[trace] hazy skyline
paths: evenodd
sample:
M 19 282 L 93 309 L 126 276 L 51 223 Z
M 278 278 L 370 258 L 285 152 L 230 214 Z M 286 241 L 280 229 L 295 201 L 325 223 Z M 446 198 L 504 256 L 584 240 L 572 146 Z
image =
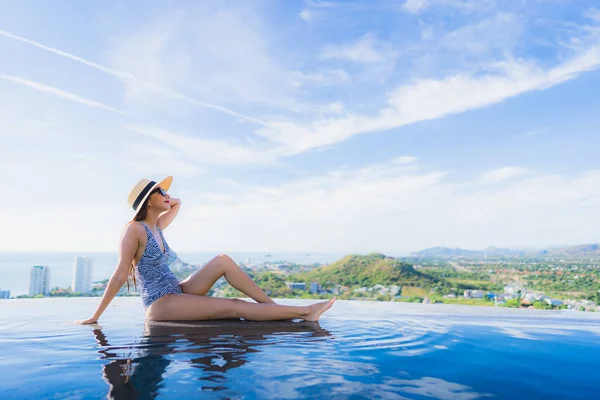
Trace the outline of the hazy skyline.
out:
M 600 11 L 595 1 L 408 0 L 404 1 L 274 1 L 165 3 L 157 1 L 138 3 L 104 2 L 100 4 L 69 1 L 53 4 L 30 1 L 0 2 L 0 174 L 5 190 L 0 203 L 7 229 L 0 251 L 117 251 L 122 226 L 134 215 L 125 202 L 130 187 L 143 177 L 158 180 L 173 174 L 172 196 L 182 198 L 182 213 L 164 234 L 174 251 L 218 251 L 411 252 L 434 246 L 480 249 L 492 244 L 499 247 L 542 247 L 597 242 L 600 219 L 599 115 Z

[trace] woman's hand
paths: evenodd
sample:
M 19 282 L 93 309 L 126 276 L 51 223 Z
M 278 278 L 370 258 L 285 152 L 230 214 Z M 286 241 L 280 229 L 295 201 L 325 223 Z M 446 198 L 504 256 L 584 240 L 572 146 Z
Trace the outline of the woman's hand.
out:
M 90 318 L 83 320 L 75 321 L 76 324 L 91 324 L 96 323 L 98 318 L 90 317 L 92 318 Z
M 169 198 L 171 208 L 172 207 L 173 207 L 180 204 L 181 202 L 182 201 L 178 198 L 171 198 L 173 197 Z

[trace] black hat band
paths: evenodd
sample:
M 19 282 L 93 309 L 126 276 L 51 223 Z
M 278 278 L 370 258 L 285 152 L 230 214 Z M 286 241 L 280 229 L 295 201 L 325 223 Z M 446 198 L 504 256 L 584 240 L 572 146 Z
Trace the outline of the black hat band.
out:
M 156 183 L 155 181 L 151 181 L 140 193 L 134 202 L 132 206 L 133 210 L 135 211 L 142 200 L 150 190 Z

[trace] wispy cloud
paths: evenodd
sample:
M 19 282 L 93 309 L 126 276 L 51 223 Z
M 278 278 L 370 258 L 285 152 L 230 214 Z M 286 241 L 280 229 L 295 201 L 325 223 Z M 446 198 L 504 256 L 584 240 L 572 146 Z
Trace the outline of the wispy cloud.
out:
M 578 204 L 600 197 L 600 187 L 593 182 L 600 177 L 600 171 L 589 171 L 573 176 L 529 173 L 521 179 L 507 179 L 504 185 L 475 185 L 469 180 L 458 180 L 445 170 L 427 171 L 425 167 L 411 163 L 402 165 L 392 160 L 355 168 L 335 168 L 304 179 L 262 186 L 231 182 L 227 192 L 203 190 L 205 197 L 186 206 L 191 226 L 201 221 L 207 233 L 188 241 L 183 236 L 178 239 L 191 246 L 199 240 L 209 248 L 220 248 L 225 245 L 219 238 L 226 237 L 230 248 L 264 248 L 264 244 L 290 251 L 306 249 L 341 251 L 348 249 L 367 251 L 374 249 L 416 249 L 437 245 L 455 246 L 468 242 L 471 247 L 482 248 L 491 243 L 499 245 L 543 245 L 558 241 L 564 230 L 579 226 L 575 237 L 568 238 L 571 244 L 593 233 L 593 225 L 600 222 L 589 210 L 600 206 L 597 202 L 582 208 Z M 228 236 L 228 226 L 251 226 L 255 235 Z M 285 238 L 280 238 L 273 226 L 295 226 Z M 508 170 L 491 174 L 499 179 L 521 172 Z M 495 227 L 493 232 L 488 229 L 491 224 Z M 398 229 L 410 226 L 410 231 Z
M 367 33 L 354 43 L 344 45 L 332 46 L 327 46 L 322 50 L 321 57 L 326 60 L 329 59 L 343 59 L 352 61 L 358 63 L 363 63 L 367 64 L 383 62 L 395 57 L 395 53 L 386 45 L 382 43 L 378 43 L 372 33 Z
M 481 175 L 480 182 L 485 183 L 495 183 L 503 181 L 519 176 L 526 174 L 528 171 L 527 169 L 520 167 L 510 166 L 505 167 L 485 172 Z
M 596 42 L 572 58 L 550 69 L 543 69 L 533 61 L 519 60 L 510 60 L 494 63 L 473 74 L 461 73 L 441 79 L 420 79 L 413 83 L 401 86 L 387 95 L 387 106 L 374 115 L 350 114 L 341 118 L 317 120 L 308 125 L 300 125 L 288 122 L 272 122 L 271 127 L 257 130 L 257 134 L 281 145 L 284 155 L 297 154 L 319 146 L 330 145 L 347 139 L 357 134 L 388 130 L 416 122 L 434 119 L 492 105 L 527 92 L 543 90 L 574 78 L 584 72 L 596 69 L 600 66 L 600 43 Z
M 2 36 L 22 42 L 36 47 L 52 53 L 72 60 L 78 62 L 114 76 L 125 79 L 139 79 L 136 77 L 128 73 L 112 69 L 96 63 L 92 62 L 80 57 L 58 49 L 44 45 L 35 41 L 19 36 L 15 35 L 3 30 L 0 30 L 0 36 Z
M 333 85 L 346 83 L 350 80 L 350 76 L 345 70 L 341 69 L 333 69 L 331 70 L 326 70 L 313 73 L 305 73 L 300 71 L 296 71 L 294 75 L 293 84 L 295 86 L 301 86 L 307 83 L 317 84 L 324 85 Z
M 180 178 L 193 178 L 206 172 L 204 168 L 198 165 L 198 162 L 193 163 L 186 160 L 181 157 L 180 153 L 168 149 L 164 146 L 160 146 L 143 142 L 138 143 L 134 143 L 130 146 L 131 150 L 128 162 L 129 167 L 145 176 L 159 176 L 168 171 L 168 174 L 177 176 Z
M 521 136 L 536 136 L 548 131 L 550 129 L 548 128 L 541 128 L 539 129 L 535 129 L 524 132 L 519 135 Z
M 402 10 L 408 13 L 417 15 L 434 8 L 445 8 L 458 10 L 465 13 L 476 13 L 479 11 L 488 10 L 495 7 L 496 0 L 406 0 L 401 6 Z
M 496 103 L 528 91 L 543 89 L 572 78 L 587 70 L 597 68 L 600 59 L 597 44 L 573 59 L 548 70 L 543 70 L 531 62 L 520 60 L 511 60 L 489 65 L 487 69 L 496 69 L 496 73 L 482 75 L 479 71 L 471 75 L 463 73 L 437 80 L 429 79 L 417 79 L 414 83 L 401 86 L 388 94 L 388 107 L 382 109 L 375 115 L 350 114 L 338 119 L 319 119 L 308 125 L 287 121 L 266 121 L 244 115 L 213 104 L 200 102 L 174 91 L 143 81 L 137 76 L 119 69 L 109 68 L 73 55 L 0 30 L 1 35 L 32 45 L 92 67 L 114 76 L 143 85 L 167 95 L 185 100 L 196 105 L 205 106 L 245 120 L 251 121 L 263 127 L 255 132 L 281 147 L 272 154 L 291 155 L 344 140 L 356 134 L 392 129 L 414 122 L 441 117 Z M 340 58 L 360 63 L 378 63 L 394 55 L 387 46 L 376 42 L 373 35 L 367 34 L 353 44 L 326 47 L 321 54 L 324 59 Z M 322 82 L 345 81 L 349 78 L 343 70 L 332 70 L 328 72 L 297 73 L 296 82 Z
M 294 96 L 293 71 L 283 51 L 272 44 L 278 33 L 270 31 L 264 20 L 251 3 L 241 3 L 236 7 L 230 7 L 224 2 L 200 2 L 189 12 L 172 12 L 132 27 L 114 41 L 107 54 L 109 63 L 119 69 L 133 72 L 144 80 L 187 93 L 193 93 L 195 97 L 210 98 L 211 103 L 232 104 L 244 109 L 293 110 L 302 105 L 300 100 Z M 131 98 L 144 103 L 146 97 L 134 81 L 127 86 L 128 93 L 134 93 Z M 261 125 L 266 124 L 257 118 L 244 116 Z
M 313 16 L 312 12 L 308 9 L 304 9 L 300 12 L 299 17 L 302 19 L 306 21 L 310 21 L 313 17 Z
M 403 7 L 401 8 L 410 13 L 417 14 L 422 11 L 426 9 L 429 5 L 429 1 L 427 0 L 406 0 L 402 6 Z
M 173 132 L 168 130 L 158 128 L 139 124 L 123 124 L 124 129 L 141 134 L 159 141 L 173 149 L 177 149 L 181 154 L 187 157 L 193 157 L 197 163 L 220 165 L 240 165 L 248 163 L 255 164 L 269 164 L 273 165 L 278 157 L 277 151 L 251 148 L 242 146 L 236 143 L 218 140 L 213 140 L 195 137 Z
M 311 6 L 317 8 L 329 8 L 329 9 L 333 8 L 337 8 L 344 5 L 344 3 L 337 1 L 339 2 L 333 1 L 312 0 L 307 0 L 306 3 Z
M 512 54 L 512 49 L 517 43 L 523 30 L 521 18 L 515 15 L 505 12 L 498 12 L 488 18 L 483 19 L 474 23 L 466 25 L 445 34 L 436 45 L 441 50 L 457 51 L 456 56 L 464 56 L 460 53 L 482 54 L 496 51 L 500 54 Z
M 61 50 L 48 46 L 42 44 L 38 42 L 0 30 L 0 35 L 12 39 L 31 45 L 52 53 L 72 60 L 83 64 L 108 74 L 130 82 L 134 82 L 158 93 L 174 98 L 185 101 L 194 105 L 211 109 L 220 112 L 245 120 L 262 125 L 266 124 L 262 121 L 253 117 L 247 116 L 227 108 L 217 105 L 205 102 L 199 101 L 190 97 L 175 91 L 158 86 L 150 82 L 145 81 L 133 74 L 123 71 L 107 67 L 87 60 L 83 58 Z
M 46 93 L 71 101 L 90 107 L 102 109 L 106 111 L 124 116 L 128 116 L 130 115 L 122 111 L 106 105 L 99 102 L 82 97 L 69 92 L 65 91 L 30 80 L 19 77 L 11 76 L 0 74 L 0 79 L 28 87 Z

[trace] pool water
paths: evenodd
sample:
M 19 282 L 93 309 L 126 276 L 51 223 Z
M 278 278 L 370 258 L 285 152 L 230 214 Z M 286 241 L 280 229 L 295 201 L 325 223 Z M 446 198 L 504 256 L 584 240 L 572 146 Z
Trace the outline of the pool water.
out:
M 509 309 L 483 307 L 376 302 L 339 301 L 315 323 L 299 321 L 254 322 L 250 321 L 209 321 L 166 323 L 145 321 L 140 298 L 115 298 L 97 325 L 75 325 L 72 321 L 89 317 L 98 303 L 98 298 L 62 298 L 0 300 L 0 399 L 102 399 L 107 397 L 121 399 L 183 398 L 276 399 L 476 399 L 480 398 L 533 399 L 597 399 L 600 392 L 600 314 L 579 312 Z M 283 304 L 311 304 L 311 300 L 276 300 Z

